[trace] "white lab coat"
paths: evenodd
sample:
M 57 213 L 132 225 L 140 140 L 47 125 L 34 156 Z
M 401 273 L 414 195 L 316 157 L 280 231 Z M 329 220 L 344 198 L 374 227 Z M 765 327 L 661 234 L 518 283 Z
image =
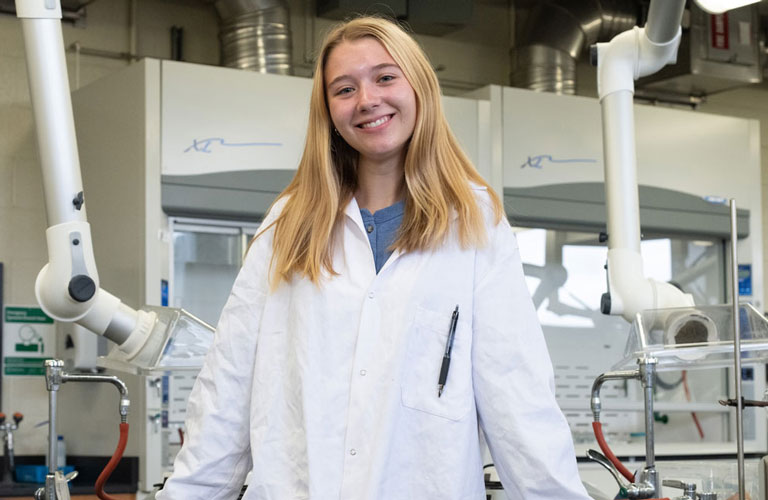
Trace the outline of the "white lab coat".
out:
M 485 216 L 490 243 L 484 248 L 462 250 L 453 238 L 435 252 L 394 253 L 378 274 L 356 201 L 350 201 L 332 265 L 340 275 L 326 278 L 320 287 L 300 278 L 269 292 L 267 277 L 273 231 L 266 232 L 251 248 L 220 319 L 215 341 L 188 401 L 187 438 L 164 490 L 157 497 L 162 500 L 235 500 L 247 473 L 253 470 L 244 500 L 484 500 L 485 494 L 478 426 L 482 427 L 508 498 L 518 500 L 585 500 L 589 498 L 580 483 L 569 428 L 555 401 L 552 369 L 544 339 L 525 284 L 516 239 L 507 221 L 495 224 L 485 188 L 475 188 Z M 446 388 L 438 399 L 437 384 L 452 312 L 458 303 L 460 312 Z M 267 219 L 267 224 L 279 209 L 277 205 Z

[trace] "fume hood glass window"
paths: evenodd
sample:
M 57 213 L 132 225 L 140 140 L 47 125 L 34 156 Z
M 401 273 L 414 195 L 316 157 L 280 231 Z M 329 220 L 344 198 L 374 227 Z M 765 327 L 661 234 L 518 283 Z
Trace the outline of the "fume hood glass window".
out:
M 176 221 L 172 224 L 173 246 L 173 270 L 170 286 L 170 306 L 183 308 L 215 327 L 242 264 L 243 257 L 249 240 L 256 231 L 257 225 L 238 225 L 230 223 L 211 221 L 193 223 Z
M 517 229 L 517 235 L 527 283 L 543 329 L 555 371 L 557 399 L 567 418 L 576 442 L 594 443 L 589 406 L 591 386 L 596 376 L 611 369 L 612 365 L 621 360 L 631 325 L 619 317 L 603 315 L 600 311 L 600 298 L 607 288 L 605 266 L 608 248 L 599 242 L 596 234 L 538 229 Z M 659 441 L 703 440 L 718 442 L 726 440 L 729 430 L 727 412 L 715 403 L 728 393 L 725 372 L 721 370 L 699 370 L 690 373 L 674 372 L 662 374 L 656 397 L 659 419 L 656 430 Z M 678 238 L 647 238 L 640 244 L 645 275 L 656 280 L 675 283 L 692 296 L 697 304 L 716 304 L 724 302 L 725 265 L 724 246 L 721 241 Z M 601 393 L 605 403 L 601 419 L 609 439 L 623 442 L 642 441 L 644 428 L 640 386 L 635 382 L 605 383 Z M 683 411 L 692 404 L 696 406 L 697 412 Z

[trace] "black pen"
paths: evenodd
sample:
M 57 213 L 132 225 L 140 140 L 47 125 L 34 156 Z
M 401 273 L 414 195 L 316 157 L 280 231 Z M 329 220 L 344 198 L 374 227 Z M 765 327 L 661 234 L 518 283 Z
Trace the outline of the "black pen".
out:
M 457 305 L 452 315 L 444 356 L 442 362 L 438 383 L 438 397 L 440 397 L 442 393 L 446 383 L 451 357 L 451 352 L 459 315 L 459 306 Z

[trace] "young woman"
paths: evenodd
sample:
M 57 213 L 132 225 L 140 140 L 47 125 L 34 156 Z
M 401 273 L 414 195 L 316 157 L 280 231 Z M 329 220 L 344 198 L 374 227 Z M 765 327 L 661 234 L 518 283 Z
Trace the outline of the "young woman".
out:
M 445 123 L 437 78 L 416 42 L 395 24 L 379 18 L 361 18 L 342 24 L 329 34 L 319 55 L 312 94 L 306 146 L 296 176 L 271 209 L 249 251 L 220 320 L 215 341 L 189 400 L 186 442 L 175 463 L 174 473 L 158 499 L 235 499 L 248 471 L 252 472 L 244 499 L 286 499 L 479 500 L 485 498 L 479 427 L 483 432 L 509 498 L 523 500 L 588 499 L 578 477 L 569 428 L 555 401 L 551 363 L 524 280 L 517 243 L 497 197 L 472 166 Z

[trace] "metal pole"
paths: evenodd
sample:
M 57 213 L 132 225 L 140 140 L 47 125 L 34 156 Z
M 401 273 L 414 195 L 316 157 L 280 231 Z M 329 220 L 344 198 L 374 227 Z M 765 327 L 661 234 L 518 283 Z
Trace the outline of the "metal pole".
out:
M 645 428 L 646 465 L 644 471 L 645 480 L 654 488 L 654 497 L 661 497 L 661 486 L 658 479 L 658 474 L 655 468 L 655 447 L 654 424 L 654 405 L 653 398 L 656 366 L 657 362 L 656 358 L 651 357 L 647 358 L 638 359 L 639 370 L 644 394 Z
M 48 463 L 48 473 L 46 476 L 44 496 L 45 500 L 56 500 L 55 481 L 55 473 L 57 469 L 57 439 L 58 437 L 56 428 L 57 408 L 57 395 L 61 382 L 61 376 L 64 363 L 60 360 L 49 359 L 45 361 L 46 378 L 46 387 L 49 393 L 49 434 Z
M 55 479 L 57 449 L 56 418 L 57 390 L 49 390 L 49 439 L 48 462 L 48 471 L 45 482 L 45 500 L 56 500 Z
M 735 384 L 737 407 L 736 425 L 739 493 L 739 499 L 745 500 L 745 490 L 744 454 L 743 443 L 743 420 L 742 387 L 741 355 L 739 311 L 737 241 L 737 214 L 736 203 L 734 199 L 730 199 L 731 237 L 731 291 L 733 314 L 734 350 Z
M 644 391 L 645 423 L 646 443 L 646 466 L 649 467 L 655 466 L 654 432 L 653 397 L 653 383 L 654 381 L 656 358 L 647 358 L 640 361 L 640 369 L 642 380 L 642 384 Z
M 55 474 L 56 468 L 57 440 L 56 418 L 57 416 L 57 391 L 52 389 L 49 393 L 49 438 L 48 461 L 48 474 Z

